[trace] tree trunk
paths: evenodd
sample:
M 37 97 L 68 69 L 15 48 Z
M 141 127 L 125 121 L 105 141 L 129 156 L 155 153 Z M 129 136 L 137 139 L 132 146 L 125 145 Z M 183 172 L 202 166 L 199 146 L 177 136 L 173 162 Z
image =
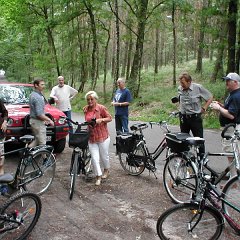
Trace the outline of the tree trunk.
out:
M 155 33 L 156 38 L 155 43 L 155 54 L 154 69 L 154 73 L 156 74 L 158 73 L 159 61 L 159 30 L 160 29 L 156 28 Z
M 141 68 L 141 64 L 143 52 L 143 46 L 145 33 L 145 29 L 147 17 L 147 14 L 148 0 L 139 0 L 139 3 L 137 17 L 137 35 L 135 51 L 129 81 L 129 87 L 132 93 L 133 97 L 138 97 L 139 83 L 140 76 L 139 76 Z
M 228 58 L 227 69 L 227 73 L 236 71 L 235 70 L 235 49 L 236 39 L 237 21 L 237 8 L 238 0 L 231 0 L 229 1 L 228 14 Z

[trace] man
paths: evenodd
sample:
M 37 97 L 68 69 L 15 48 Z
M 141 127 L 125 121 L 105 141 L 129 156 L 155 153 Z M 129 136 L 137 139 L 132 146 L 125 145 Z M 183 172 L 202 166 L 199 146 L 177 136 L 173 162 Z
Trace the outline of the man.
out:
M 73 88 L 68 85 L 64 84 L 64 78 L 63 76 L 59 76 L 58 79 L 58 85 L 53 87 L 51 92 L 50 97 L 54 98 L 56 105 L 56 107 L 60 110 L 70 119 L 71 119 L 71 105 L 70 101 L 75 97 L 78 92 L 77 90 Z M 71 132 L 72 130 L 72 125 L 69 121 L 68 123 L 70 130 Z
M 3 140 L 4 142 L 5 136 L 4 132 L 5 133 L 7 129 L 7 124 L 8 112 L 5 107 L 3 102 L 0 99 L 0 124 L 1 128 L 0 133 L 0 139 L 1 143 Z M 4 153 L 4 144 L 0 144 L 0 175 L 4 174 L 4 156 L 2 156 Z
M 217 110 L 219 113 L 219 119 L 221 127 L 223 127 L 228 124 L 231 123 L 236 123 L 236 129 L 240 131 L 240 86 L 239 88 L 240 80 L 240 76 L 236 73 L 230 73 L 225 77 L 222 78 L 226 81 L 226 89 L 228 90 L 229 94 L 226 99 L 224 103 L 225 104 L 218 103 L 220 102 L 214 101 L 211 105 L 212 109 Z M 228 152 L 232 152 L 231 141 L 226 139 L 222 139 L 222 141 L 223 151 Z M 235 174 L 234 169 L 232 170 L 230 174 L 232 176 Z M 231 162 L 233 158 L 228 158 L 229 162 Z
M 203 132 L 202 113 L 206 112 L 208 107 L 212 101 L 213 97 L 211 93 L 201 85 L 193 82 L 191 77 L 188 73 L 184 73 L 179 76 L 180 86 L 178 87 L 178 91 L 180 107 L 180 126 L 181 132 L 188 133 L 191 131 L 194 136 L 203 138 Z M 204 145 L 200 147 L 200 154 L 204 154 L 205 150 Z M 206 101 L 202 106 L 202 100 Z
M 43 90 L 45 86 L 44 80 L 40 78 L 37 78 L 34 82 L 34 91 L 31 93 L 29 101 L 30 109 L 30 123 L 32 131 L 35 137 L 34 141 L 29 144 L 29 147 L 34 147 L 38 145 L 42 145 L 46 144 L 46 125 L 49 125 L 54 126 L 54 122 L 48 117 L 47 117 L 44 112 L 45 102 L 46 104 L 45 99 L 42 93 Z
M 132 97 L 130 92 L 125 86 L 125 79 L 123 78 L 119 78 L 117 81 L 118 88 L 115 93 L 112 104 L 115 108 L 115 126 L 117 134 L 121 133 L 122 132 L 129 132 L 128 125 L 128 118 L 129 112 L 128 107 L 131 101 L 132 101 Z

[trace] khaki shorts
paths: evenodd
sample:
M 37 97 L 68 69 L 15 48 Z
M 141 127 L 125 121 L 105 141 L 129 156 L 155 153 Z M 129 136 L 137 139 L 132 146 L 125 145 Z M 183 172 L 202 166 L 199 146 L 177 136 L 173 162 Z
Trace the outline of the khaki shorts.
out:
M 31 144 L 30 142 L 29 147 L 34 147 L 39 145 L 43 145 L 46 144 L 46 126 L 44 122 L 45 121 L 37 120 L 39 119 L 30 118 L 30 123 L 32 131 L 35 137 L 35 139 Z

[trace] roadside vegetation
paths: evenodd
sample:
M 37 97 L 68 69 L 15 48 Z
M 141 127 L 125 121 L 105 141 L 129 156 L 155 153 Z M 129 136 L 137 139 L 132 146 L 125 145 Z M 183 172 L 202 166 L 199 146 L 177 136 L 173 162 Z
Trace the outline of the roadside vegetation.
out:
M 143 70 L 141 76 L 141 85 L 139 97 L 134 99 L 130 107 L 130 120 L 143 121 L 159 121 L 168 119 L 169 113 L 178 109 L 178 104 L 171 104 L 171 97 L 176 96 L 178 83 L 176 87 L 172 87 L 172 66 L 165 66 L 160 69 L 157 76 L 151 68 Z M 203 66 L 204 72 L 201 74 L 195 72 L 196 61 L 192 61 L 184 64 L 177 67 L 177 75 L 185 71 L 190 73 L 194 81 L 203 85 L 214 95 L 214 99 L 223 102 L 225 94 L 225 82 L 219 78 L 216 83 L 210 83 L 209 79 L 211 75 L 211 70 L 214 63 L 206 59 L 203 61 L 204 67 Z M 107 101 L 104 102 L 103 95 L 103 89 L 102 80 L 100 77 L 96 90 L 99 96 L 99 103 L 103 103 L 109 109 L 112 114 L 114 114 L 114 109 L 111 105 L 112 87 L 112 79 L 110 75 L 108 75 L 107 82 Z M 204 116 L 204 127 L 215 129 L 219 128 L 218 115 L 210 109 L 208 109 Z M 82 107 L 86 104 L 84 96 L 90 87 L 84 93 L 80 93 L 73 101 L 73 111 L 78 112 L 82 112 Z M 177 119 L 172 119 L 171 124 L 179 124 Z

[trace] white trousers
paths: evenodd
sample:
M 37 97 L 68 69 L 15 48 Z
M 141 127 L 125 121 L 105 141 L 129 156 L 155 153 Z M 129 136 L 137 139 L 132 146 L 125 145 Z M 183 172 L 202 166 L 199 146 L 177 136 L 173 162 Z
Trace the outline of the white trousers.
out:
M 110 168 L 109 155 L 108 150 L 109 152 L 110 137 L 108 137 L 104 142 L 98 143 L 89 143 L 89 149 L 91 154 L 92 160 L 93 170 L 95 175 L 97 176 L 101 176 L 102 174 L 102 172 L 100 162 L 101 161 L 104 169 L 108 169 Z

